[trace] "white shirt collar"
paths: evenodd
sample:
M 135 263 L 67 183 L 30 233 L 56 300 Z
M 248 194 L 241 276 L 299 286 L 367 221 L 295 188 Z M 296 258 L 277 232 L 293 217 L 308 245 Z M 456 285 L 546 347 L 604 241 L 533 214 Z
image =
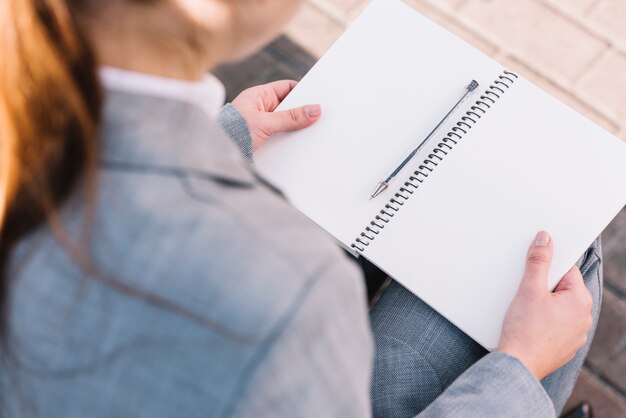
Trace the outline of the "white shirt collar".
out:
M 225 87 L 213 74 L 207 73 L 203 80 L 196 82 L 191 82 L 156 76 L 109 67 L 100 67 L 99 72 L 100 80 L 106 89 L 142 95 L 172 99 L 189 103 L 202 108 L 209 117 L 215 118 L 225 101 Z

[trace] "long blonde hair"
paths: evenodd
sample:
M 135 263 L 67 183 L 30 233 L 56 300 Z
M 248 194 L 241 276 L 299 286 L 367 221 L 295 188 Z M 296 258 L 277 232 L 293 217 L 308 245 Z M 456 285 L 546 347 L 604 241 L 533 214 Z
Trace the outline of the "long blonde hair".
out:
M 102 96 L 97 77 L 94 57 L 79 27 L 75 13 L 83 6 L 84 0 L 1 0 L 0 5 L 0 50 L 4 52 L 0 65 L 0 310 L 0 333 L 5 336 L 9 287 L 7 265 L 12 249 L 21 238 L 46 222 L 75 188 L 80 178 L 93 174 L 98 152 L 96 133 L 100 120 Z

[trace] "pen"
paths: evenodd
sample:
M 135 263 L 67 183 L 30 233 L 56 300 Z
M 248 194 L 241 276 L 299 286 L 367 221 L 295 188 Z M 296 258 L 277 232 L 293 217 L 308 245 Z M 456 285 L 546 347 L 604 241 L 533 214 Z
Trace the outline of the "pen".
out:
M 463 95 L 436 126 L 433 129 L 421 142 L 403 161 L 387 178 L 378 183 L 374 191 L 371 195 L 370 200 L 380 195 L 383 191 L 387 189 L 390 183 L 394 178 L 415 155 L 425 144 L 430 138 L 460 105 L 479 85 L 477 81 L 473 80 L 465 87 Z

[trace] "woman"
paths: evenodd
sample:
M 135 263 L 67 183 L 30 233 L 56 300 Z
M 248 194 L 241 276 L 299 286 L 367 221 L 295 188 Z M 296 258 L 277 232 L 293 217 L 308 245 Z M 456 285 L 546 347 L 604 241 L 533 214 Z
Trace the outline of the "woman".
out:
M 579 262 L 585 276 L 574 266 L 553 293 L 545 291 L 553 244 L 547 232 L 540 232 L 529 248 L 526 270 L 518 293 L 507 314 L 498 351 L 488 354 L 428 307 L 396 284 L 390 285 L 371 314 L 372 336 L 360 270 L 320 231 L 301 217 L 245 158 L 276 131 L 306 128 L 322 116 L 318 104 L 280 113 L 271 112 L 296 84 L 288 80 L 247 90 L 220 111 L 224 88 L 205 72 L 217 64 L 243 57 L 272 38 L 300 5 L 298 0 L 5 0 L 0 3 L 0 40 L 5 57 L 0 67 L 0 196 L 2 288 L 1 413 L 6 417 L 193 416 L 370 416 L 405 416 L 421 412 L 425 416 L 551 416 L 562 407 L 574 383 L 593 332 L 591 288 L 596 319 L 600 289 L 599 242 Z

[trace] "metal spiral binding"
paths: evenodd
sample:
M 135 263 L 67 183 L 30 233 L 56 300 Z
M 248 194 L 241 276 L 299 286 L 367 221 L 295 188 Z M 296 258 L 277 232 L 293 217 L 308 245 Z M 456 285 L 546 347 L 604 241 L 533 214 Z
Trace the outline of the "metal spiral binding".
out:
M 434 170 L 445 157 L 463 137 L 487 112 L 515 81 L 519 77 L 511 71 L 504 70 L 466 112 L 437 145 L 427 157 L 409 177 L 403 185 L 384 206 L 370 223 L 360 234 L 350 246 L 358 252 L 364 252 L 366 248 L 386 226 L 419 186 Z

